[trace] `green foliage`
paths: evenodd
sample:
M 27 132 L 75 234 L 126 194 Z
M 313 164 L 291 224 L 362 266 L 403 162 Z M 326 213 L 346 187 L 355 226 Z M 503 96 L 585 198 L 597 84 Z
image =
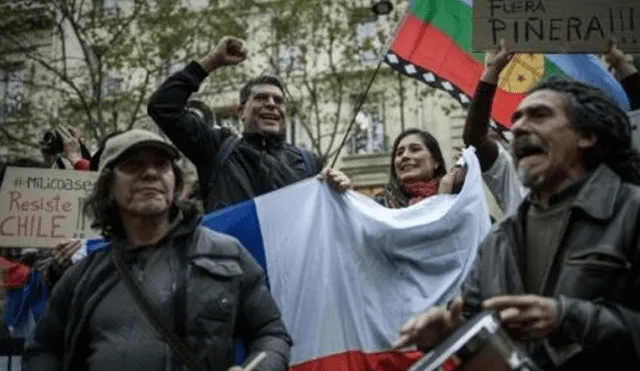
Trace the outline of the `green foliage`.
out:
M 169 64 L 179 65 L 208 52 L 221 36 L 228 33 L 241 34 L 247 25 L 213 7 L 205 6 L 199 9 L 185 9 L 180 0 L 119 0 L 117 9 L 102 9 L 91 6 L 102 2 L 66 0 L 42 0 L 37 8 L 18 8 L 0 22 L 0 69 L 15 59 L 22 73 L 24 100 L 29 102 L 29 109 L 21 112 L 18 116 L 0 120 L 0 143 L 17 142 L 33 147 L 39 137 L 32 134 L 44 131 L 48 126 L 71 125 L 83 130 L 87 139 L 96 142 L 114 129 L 126 129 L 146 120 L 146 101 L 149 95 L 168 74 Z M 24 129 L 17 133 L 16 126 Z
M 0 22 L 0 70 L 14 58 L 20 60 L 29 108 L 19 117 L 0 121 L 0 144 L 17 143 L 33 147 L 44 128 L 57 125 L 71 125 L 83 130 L 86 138 L 95 143 L 112 131 L 147 124 L 146 103 L 149 96 L 168 75 L 170 66 L 180 68 L 193 59 L 197 60 L 213 49 L 223 35 L 247 38 L 250 49 L 250 60 L 238 66 L 220 69 L 201 87 L 198 98 L 210 104 L 217 103 L 221 93 L 235 93 L 247 78 L 264 73 L 274 73 L 284 80 L 291 96 L 291 112 L 312 144 L 312 149 L 322 157 L 329 158 L 336 152 L 353 114 L 355 104 L 371 77 L 388 38 L 404 10 L 401 4 L 391 15 L 377 20 L 369 9 L 370 2 L 363 0 L 139 0 L 118 0 L 119 9 L 102 9 L 91 6 L 101 1 L 40 0 L 43 4 L 36 12 L 28 11 L 12 12 Z M 430 96 L 434 90 L 409 78 L 400 77 L 383 65 L 373 90 L 385 92 L 385 100 L 402 100 L 409 95 Z M 373 34 L 366 38 L 358 37 L 358 30 L 365 22 L 377 22 Z M 392 83 L 385 83 L 388 76 L 393 76 Z M 184 8 L 185 3 L 201 5 Z

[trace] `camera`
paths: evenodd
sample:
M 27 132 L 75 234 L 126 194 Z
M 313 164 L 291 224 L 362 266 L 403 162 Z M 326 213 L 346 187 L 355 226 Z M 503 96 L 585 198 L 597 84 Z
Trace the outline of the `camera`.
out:
M 62 153 L 64 149 L 62 139 L 60 135 L 57 131 L 51 130 L 45 133 L 42 139 L 39 144 L 43 152 L 54 155 L 57 154 Z

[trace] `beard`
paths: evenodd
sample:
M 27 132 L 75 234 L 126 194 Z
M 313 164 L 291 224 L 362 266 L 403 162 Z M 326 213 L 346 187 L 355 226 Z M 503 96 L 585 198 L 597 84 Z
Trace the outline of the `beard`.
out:
M 536 175 L 531 173 L 529 169 L 521 167 L 517 168 L 517 175 L 522 185 L 529 189 L 534 190 L 538 189 L 545 184 L 546 178 L 544 174 L 540 174 Z
M 527 188 L 534 190 L 545 184 L 546 176 L 543 174 L 538 174 L 532 173 L 530 168 L 525 166 L 518 166 L 518 159 L 513 158 L 519 180 Z M 542 148 L 542 144 L 539 138 L 532 135 L 522 135 L 514 138 L 512 145 L 514 151 L 518 151 L 536 149 Z

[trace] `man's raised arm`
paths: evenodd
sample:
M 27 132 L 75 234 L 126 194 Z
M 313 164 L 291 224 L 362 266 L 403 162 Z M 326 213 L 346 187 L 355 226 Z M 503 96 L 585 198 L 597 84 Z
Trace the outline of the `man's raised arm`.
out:
M 186 107 L 187 102 L 191 95 L 199 89 L 201 84 L 210 73 L 221 67 L 238 64 L 246 59 L 247 51 L 242 40 L 237 38 L 227 36 L 221 39 L 215 49 L 198 62 L 192 61 L 182 70 L 169 77 L 154 93 L 151 97 L 148 104 L 148 113 L 160 128 L 184 155 L 198 167 L 200 161 L 211 161 L 224 138 L 222 138 L 222 133 L 213 129 L 198 115 L 190 111 Z

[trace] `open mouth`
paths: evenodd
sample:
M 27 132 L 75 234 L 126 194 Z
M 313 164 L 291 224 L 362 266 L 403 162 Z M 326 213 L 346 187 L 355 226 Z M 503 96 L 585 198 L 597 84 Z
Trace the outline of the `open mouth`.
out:
M 272 114 L 266 113 L 264 114 L 260 114 L 259 117 L 260 119 L 270 121 L 275 121 L 279 122 L 280 120 L 280 116 L 275 114 Z
M 544 155 L 547 153 L 539 146 L 531 144 L 519 146 L 514 148 L 514 155 L 519 162 L 524 159 L 542 155 Z
M 403 171 L 408 171 L 416 168 L 417 166 L 413 164 L 402 164 L 399 166 L 399 170 L 405 172 Z

